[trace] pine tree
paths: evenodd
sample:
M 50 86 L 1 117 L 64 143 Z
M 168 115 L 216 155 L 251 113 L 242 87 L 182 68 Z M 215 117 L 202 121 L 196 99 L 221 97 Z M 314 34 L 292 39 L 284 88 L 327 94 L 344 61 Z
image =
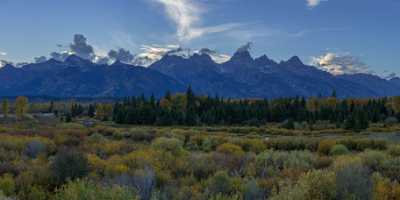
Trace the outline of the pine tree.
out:
M 196 106 L 196 99 L 191 87 L 190 85 L 186 93 L 186 102 L 187 100 L 186 107 L 186 124 L 189 125 L 194 125 L 197 123 Z
M 354 130 L 356 126 L 356 122 L 354 116 L 352 115 L 350 116 L 346 119 L 344 124 L 344 128 L 348 130 Z
M 4 99 L 6 100 L 3 100 L 2 105 L 2 111 L 5 119 L 6 117 L 7 119 L 9 112 L 9 104 L 8 100 Z
M 331 96 L 333 98 L 337 98 L 337 94 L 336 89 L 333 89 Z
M 55 102 L 51 101 L 49 106 L 48 113 L 53 113 L 54 111 L 54 103 Z
M 88 115 L 90 118 L 94 118 L 95 116 L 95 106 L 91 104 L 90 104 L 88 108 Z

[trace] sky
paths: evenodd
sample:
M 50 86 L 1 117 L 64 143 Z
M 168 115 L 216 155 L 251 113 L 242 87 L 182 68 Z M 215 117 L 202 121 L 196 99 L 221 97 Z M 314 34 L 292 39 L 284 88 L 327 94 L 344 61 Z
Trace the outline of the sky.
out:
M 135 54 L 179 46 L 192 49 L 209 48 L 225 55 L 231 55 L 238 48 L 248 42 L 252 43 L 251 53 L 255 57 L 265 54 L 269 57 L 278 61 L 287 59 L 295 55 L 299 56 L 305 63 L 315 65 L 334 74 L 365 72 L 386 76 L 393 72 L 400 75 L 400 0 L 394 0 L 111 0 L 39 0 L 0 0 L 0 59 L 15 62 L 33 62 L 34 57 L 47 56 L 52 52 L 70 51 L 74 35 L 81 33 L 84 37 L 83 45 L 90 45 L 97 56 L 107 56 L 109 50 L 122 48 Z

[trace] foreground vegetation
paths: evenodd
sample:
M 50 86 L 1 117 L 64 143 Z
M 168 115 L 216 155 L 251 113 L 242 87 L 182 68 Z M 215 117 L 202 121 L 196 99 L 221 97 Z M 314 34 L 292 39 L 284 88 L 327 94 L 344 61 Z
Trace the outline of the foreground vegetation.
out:
M 26 121 L 15 123 L 2 123 L 0 134 L 0 191 L 3 199 L 56 199 L 63 200 L 86 199 L 245 199 L 391 199 L 398 199 L 400 195 L 400 145 L 390 140 L 376 140 L 356 134 L 332 134 L 328 137 L 320 136 L 279 136 L 271 137 L 262 132 L 253 132 L 266 127 L 141 127 L 121 126 L 110 123 L 98 122 L 93 127 L 86 127 L 79 123 L 47 123 Z
M 53 199 L 60 200 L 125 200 L 138 199 L 142 200 L 171 199 L 256 200 L 260 199 L 287 200 L 298 199 L 303 200 L 356 199 L 393 200 L 400 199 L 400 128 L 396 98 L 387 98 L 375 100 L 338 100 L 333 97 L 308 100 L 298 104 L 293 102 L 302 102 L 301 98 L 271 101 L 237 101 L 227 100 L 217 103 L 222 110 L 233 107 L 232 114 L 221 115 L 241 120 L 235 122 L 227 120 L 209 125 L 204 120 L 208 109 L 200 109 L 208 100 L 193 96 L 196 110 L 190 107 L 190 93 L 157 100 L 139 98 L 117 103 L 111 102 L 41 102 L 29 103 L 28 99 L 20 97 L 14 102 L 3 101 L 3 114 L 0 118 L 0 199 L 41 200 Z M 175 114 L 179 109 L 183 121 L 162 126 L 157 123 L 124 123 L 118 119 L 119 112 L 144 119 L 156 120 L 160 113 L 168 110 Z M 338 110 L 328 111 L 322 101 L 337 101 L 335 109 L 350 102 L 352 108 L 340 115 L 342 121 L 323 117 L 327 113 L 333 113 Z M 304 105 L 305 118 L 295 117 L 298 110 L 288 105 Z M 265 113 L 269 116 L 282 116 L 278 119 L 260 117 L 250 123 L 254 113 Z M 364 113 L 380 113 L 376 121 L 370 118 L 371 114 L 362 114 L 362 108 L 379 108 L 379 112 L 366 109 Z M 346 127 L 351 116 L 355 116 L 353 128 Z M 277 107 L 282 108 L 276 115 L 268 114 Z M 317 102 L 315 111 L 310 110 L 310 102 Z M 260 104 L 268 102 L 268 109 L 261 110 Z M 161 109 L 168 98 L 174 103 L 166 104 L 165 110 Z M 186 102 L 178 109 L 178 102 Z M 160 109 L 154 114 L 150 108 Z M 247 113 L 246 118 L 236 113 Z M 296 112 L 281 114 L 292 109 Z M 361 126 L 365 121 L 368 126 Z

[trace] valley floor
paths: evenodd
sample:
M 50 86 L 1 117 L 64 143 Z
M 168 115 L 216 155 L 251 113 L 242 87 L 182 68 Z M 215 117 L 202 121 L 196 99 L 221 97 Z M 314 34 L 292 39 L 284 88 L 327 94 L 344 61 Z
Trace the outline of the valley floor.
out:
M 368 130 L 358 133 L 335 128 L 331 125 L 320 123 L 308 130 L 297 127 L 292 130 L 280 128 L 279 124 L 269 124 L 257 127 L 233 126 L 164 127 L 120 125 L 88 119 L 78 119 L 71 123 L 63 123 L 46 115 L 46 119 L 31 118 L 23 121 L 7 120 L 0 120 L 0 199 L 50 199 L 69 200 L 88 199 L 93 200 L 124 199 L 216 199 L 306 199 L 397 199 L 400 195 L 400 123 L 389 126 L 373 123 Z

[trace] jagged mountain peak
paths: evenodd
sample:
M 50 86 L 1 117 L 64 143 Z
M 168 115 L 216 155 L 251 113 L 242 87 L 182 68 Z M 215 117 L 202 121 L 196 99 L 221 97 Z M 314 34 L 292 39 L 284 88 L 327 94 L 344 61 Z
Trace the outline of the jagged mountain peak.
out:
M 243 63 L 250 62 L 254 61 L 253 56 L 252 58 L 250 51 L 252 43 L 248 43 L 237 49 L 237 50 L 234 54 L 230 60 L 232 61 L 236 61 L 243 62 Z
M 294 56 L 289 59 L 289 60 L 282 62 L 282 64 L 285 64 L 291 66 L 303 66 L 304 64 L 298 56 Z
M 271 59 L 266 55 L 265 54 L 255 59 L 256 64 L 259 66 L 273 66 L 277 64 L 274 60 Z
M 13 70 L 11 69 L 17 69 L 15 66 L 9 63 L 6 64 L 2 67 L 0 69 L 5 70 L 11 70 L 9 69 Z
M 199 62 L 203 62 L 205 64 L 215 63 L 211 56 L 208 54 L 200 54 L 196 53 L 192 55 L 189 59 L 191 59 Z
M 239 51 L 235 52 L 235 53 L 230 60 L 231 61 L 239 62 L 244 63 L 253 62 L 254 60 L 251 55 L 249 51 Z
M 222 63 L 224 63 L 230 60 L 231 56 L 223 54 L 218 53 L 217 51 L 206 48 L 203 48 L 197 53 L 201 54 L 205 54 L 209 56 L 213 61 L 213 62 L 221 64 Z

